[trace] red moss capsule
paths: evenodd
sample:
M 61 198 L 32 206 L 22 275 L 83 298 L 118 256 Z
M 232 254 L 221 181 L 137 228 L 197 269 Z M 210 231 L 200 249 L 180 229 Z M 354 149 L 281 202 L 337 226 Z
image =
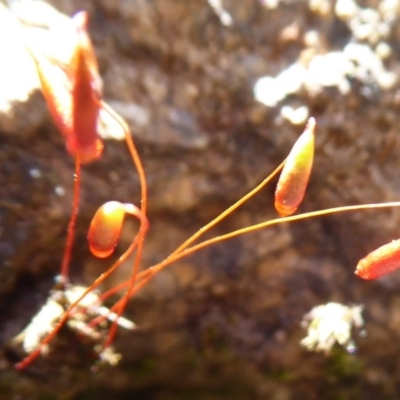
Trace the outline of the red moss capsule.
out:
M 72 19 L 76 32 L 76 41 L 71 59 L 65 68 L 56 65 L 52 62 L 43 57 L 38 57 L 31 52 L 35 61 L 43 93 L 51 115 L 56 125 L 66 140 L 67 152 L 74 157 L 78 157 L 83 164 L 93 161 L 101 156 L 103 148 L 102 142 L 97 133 L 97 127 L 101 102 L 101 79 L 99 75 L 95 55 L 87 31 L 87 13 L 81 12 Z
M 293 214 L 303 199 L 309 179 L 313 162 L 314 148 L 314 135 L 316 122 L 314 118 L 310 118 L 304 132 L 297 140 L 287 158 L 278 182 L 275 194 L 275 207 L 279 214 L 283 217 Z
M 381 277 L 394 271 L 400 267 L 400 239 L 398 239 L 386 244 L 371 252 L 364 258 L 360 260 L 356 268 L 355 274 L 361 277 L 361 278 L 369 280 Z
M 101 156 L 103 148 L 103 144 L 97 133 L 97 123 L 101 106 L 101 81 L 93 48 L 87 32 L 87 13 L 81 12 L 74 16 L 73 20 L 78 34 L 78 39 L 71 62 L 71 67 L 73 72 L 72 81 L 72 133 L 67 138 L 67 150 L 71 155 L 80 157 L 81 162 L 85 163 L 93 161 Z
M 88 13 L 82 10 L 73 16 L 72 21 L 77 32 L 78 36 L 77 44 L 77 48 L 79 48 L 79 52 L 83 54 L 83 59 L 84 57 L 86 67 L 90 76 L 90 79 L 93 85 L 94 90 L 101 92 L 102 90 L 102 82 L 99 73 L 98 65 L 96 57 L 92 43 L 88 34 L 87 28 L 88 22 Z M 75 53 L 77 50 L 75 48 Z
M 111 201 L 104 204 L 98 209 L 93 218 L 89 227 L 88 238 L 90 249 L 93 255 L 99 258 L 105 258 L 110 256 L 113 252 L 119 240 L 125 215 L 125 209 L 124 205 L 116 201 Z

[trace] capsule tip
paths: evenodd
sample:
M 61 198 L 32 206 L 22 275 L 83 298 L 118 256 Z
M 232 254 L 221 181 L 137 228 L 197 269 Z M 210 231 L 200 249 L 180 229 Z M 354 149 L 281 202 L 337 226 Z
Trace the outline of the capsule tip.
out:
M 275 201 L 275 208 L 280 216 L 282 217 L 286 217 L 291 215 L 294 214 L 297 209 L 297 207 L 295 207 L 283 204 L 278 201 Z
M 87 29 L 88 21 L 88 13 L 85 11 L 78 11 L 72 18 L 72 20 L 78 30 L 79 29 L 85 30 Z
M 308 120 L 306 127 L 306 130 L 311 130 L 313 134 L 315 131 L 316 125 L 316 121 L 314 117 L 310 117 Z
M 371 280 L 376 278 L 379 276 L 373 276 L 373 275 L 364 265 L 364 259 L 359 262 L 354 273 L 356 275 L 363 279 L 367 280 Z
M 114 252 L 115 246 L 108 250 L 100 250 L 98 249 L 94 246 L 90 244 L 89 245 L 91 254 L 97 258 L 101 259 L 106 258 L 108 258 Z

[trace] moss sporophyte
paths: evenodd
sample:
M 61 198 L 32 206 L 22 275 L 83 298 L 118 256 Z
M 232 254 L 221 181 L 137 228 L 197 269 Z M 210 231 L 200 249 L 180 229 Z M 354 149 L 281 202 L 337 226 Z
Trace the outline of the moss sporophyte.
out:
M 303 200 L 310 177 L 314 153 L 314 139 L 317 123 L 314 118 L 310 118 L 304 132 L 297 140 L 287 158 L 256 187 L 190 237 L 160 263 L 147 268 L 141 268 L 142 251 L 149 225 L 147 210 L 147 184 L 144 170 L 132 136 L 126 123 L 102 98 L 102 84 L 97 65 L 96 57 L 86 28 L 88 15 L 81 11 L 71 19 L 74 47 L 69 62 L 65 64 L 42 54 L 31 47 L 27 49 L 34 59 L 43 94 L 54 123 L 65 139 L 67 151 L 75 160 L 75 179 L 72 209 L 65 249 L 61 264 L 60 278 L 56 288 L 52 292 L 44 308 L 32 321 L 25 332 L 24 346 L 27 356 L 15 366 L 18 370 L 25 368 L 49 347 L 51 341 L 65 323 L 92 340 L 99 357 L 113 364 L 119 359 L 109 351 L 119 325 L 129 329 L 135 329 L 133 323 L 121 317 L 128 301 L 160 272 L 175 262 L 202 249 L 235 237 L 275 225 L 338 213 L 360 210 L 400 206 L 400 202 L 346 206 L 293 215 Z M 105 117 L 110 128 L 123 133 L 127 147 L 138 175 L 140 184 L 140 206 L 122 203 L 113 199 L 101 206 L 94 216 L 88 232 L 89 247 L 95 257 L 106 258 L 112 254 L 119 239 L 125 216 L 134 216 L 139 222 L 138 232 L 125 252 L 87 288 L 69 284 L 69 268 L 78 210 L 80 185 L 81 165 L 95 161 L 102 156 L 103 144 L 98 134 L 99 127 Z M 282 169 L 275 195 L 275 207 L 282 217 L 266 221 L 194 244 L 199 238 L 264 188 Z M 394 241 L 371 253 L 359 263 L 356 273 L 362 278 L 373 279 L 393 271 L 399 267 L 399 241 Z M 132 255 L 134 256 L 130 278 L 99 296 L 93 291 Z M 124 294 L 109 310 L 101 305 L 102 301 L 123 290 Z M 109 320 L 111 324 L 105 341 L 100 333 L 101 322 Z

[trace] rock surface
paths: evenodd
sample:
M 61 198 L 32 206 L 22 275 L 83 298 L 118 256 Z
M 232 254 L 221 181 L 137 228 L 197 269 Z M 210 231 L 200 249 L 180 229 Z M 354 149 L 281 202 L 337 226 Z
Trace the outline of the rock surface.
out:
M 400 275 L 395 273 L 376 282 L 363 282 L 353 274 L 357 261 L 378 246 L 399 236 L 400 211 L 396 209 L 342 214 L 273 227 L 210 247 L 162 272 L 130 303 L 125 315 L 141 326 L 136 332 L 120 332 L 115 347 L 124 356 L 119 366 L 92 372 L 93 360 L 76 337 L 66 334 L 49 357 L 42 357 L 23 373 L 12 370 L 16 355 L 9 347 L 10 339 L 24 328 L 43 303 L 59 269 L 71 205 L 74 165 L 65 151 L 63 141 L 52 124 L 40 94 L 34 68 L 17 33 L 22 28 L 6 6 L 0 3 L 0 158 L 0 342 L 4 348 L 0 362 L 0 398 L 62 398 L 243 399 L 394 399 L 399 394 Z M 143 265 L 147 267 L 163 259 L 185 239 L 260 182 L 284 159 L 311 114 L 317 121 L 316 160 L 308 192 L 299 212 L 352 204 L 399 200 L 399 60 L 399 2 L 371 1 L 364 8 L 352 2 L 307 1 L 229 0 L 221 2 L 162 0 L 52 0 L 51 5 L 68 16 L 82 8 L 90 11 L 90 29 L 103 78 L 106 99 L 129 123 L 144 163 L 149 187 L 149 214 L 151 230 L 146 241 Z M 71 278 L 76 284 L 90 284 L 110 263 L 96 261 L 89 255 L 85 239 L 88 224 L 97 207 L 109 200 L 139 203 L 139 182 L 123 142 L 108 138 L 103 159 L 84 168 L 82 196 Z M 359 350 L 353 355 L 338 347 L 330 355 L 310 353 L 298 344 L 306 334 L 299 322 L 315 306 L 330 302 L 364 305 L 367 337 L 355 338 Z M 211 232 L 210 237 L 273 218 L 273 184 Z M 126 249 L 138 226 L 128 223 L 118 250 Z M 131 273 L 127 264 L 110 280 L 110 287 Z

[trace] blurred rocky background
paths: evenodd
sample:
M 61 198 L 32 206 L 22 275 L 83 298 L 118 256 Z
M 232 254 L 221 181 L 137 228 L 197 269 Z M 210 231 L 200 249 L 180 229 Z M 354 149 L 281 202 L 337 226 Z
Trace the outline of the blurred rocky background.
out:
M 39 27 L 61 28 L 63 18 L 83 9 L 90 13 L 90 29 L 104 82 L 104 97 L 129 123 L 145 167 L 149 189 L 149 214 L 151 229 L 146 242 L 143 268 L 162 260 L 185 239 L 260 182 L 284 159 L 310 116 L 317 118 L 316 160 L 308 192 L 299 212 L 353 204 L 400 200 L 399 132 L 400 118 L 400 2 L 396 0 L 208 0 L 51 0 L 51 9 L 39 1 L 0 2 L 0 376 L 0 399 L 267 399 L 271 400 L 314 399 L 400 399 L 400 273 L 396 273 L 374 282 L 363 281 L 353 274 L 358 260 L 377 247 L 400 236 L 400 210 L 394 209 L 348 213 L 273 227 L 216 245 L 174 264 L 156 277 L 129 305 L 124 315 L 139 324 L 137 332 L 120 331 L 114 347 L 124 356 L 117 367 L 90 368 L 96 362 L 76 337 L 67 334 L 48 357 L 42 357 L 22 373 L 12 369 L 20 354 L 10 346 L 11 339 L 24 328 L 44 303 L 59 269 L 71 206 L 74 166 L 51 120 L 39 91 L 35 68 L 23 45 L 26 37 L 52 47 L 62 55 L 66 45 L 60 35 L 41 36 Z M 86 232 L 94 211 L 108 199 L 139 203 L 138 179 L 123 141 L 107 138 L 103 159 L 84 167 L 82 197 L 70 279 L 76 284 L 89 285 L 112 261 L 96 262 L 87 250 Z M 348 306 L 363 305 L 364 331 L 352 333 L 355 346 L 334 346 L 329 353 L 310 351 L 299 344 L 307 334 L 300 321 L 313 307 L 333 301 Z M 273 207 L 274 183 L 204 237 L 210 237 L 277 217 Z M 134 221 L 128 223 L 117 252 L 121 254 L 138 229 Z M 129 276 L 130 265 L 123 266 L 103 290 Z M 358 321 L 359 313 L 347 318 L 348 326 Z

